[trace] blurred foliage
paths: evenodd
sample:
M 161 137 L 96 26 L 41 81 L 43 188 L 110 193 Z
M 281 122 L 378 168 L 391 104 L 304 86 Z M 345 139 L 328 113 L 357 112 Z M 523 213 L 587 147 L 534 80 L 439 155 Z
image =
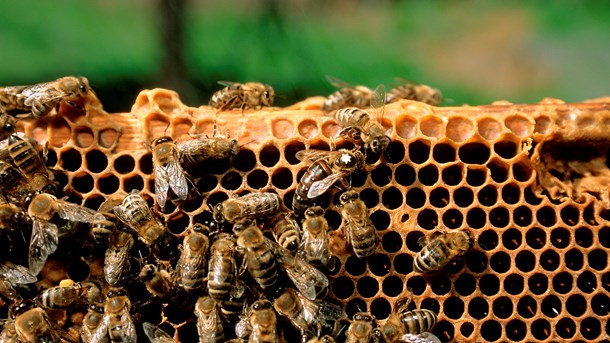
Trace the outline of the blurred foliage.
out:
M 70 74 L 87 76 L 107 109 L 111 111 L 128 111 L 140 89 L 158 87 L 176 88 L 188 105 L 204 104 L 219 86 L 217 80 L 240 81 L 254 80 L 272 84 L 281 97 L 277 103 L 284 105 L 312 95 L 326 95 L 333 91 L 324 76 L 331 75 L 353 84 L 362 84 L 373 87 L 380 83 L 392 87 L 395 77 L 403 77 L 441 89 L 446 99 L 445 105 L 468 103 L 479 104 L 504 99 L 519 103 L 539 101 L 542 97 L 557 97 L 572 102 L 610 94 L 610 8 L 605 1 L 505 2 L 472 1 L 450 2 L 414 1 L 230 0 L 221 2 L 185 1 L 184 12 L 161 10 L 161 1 L 175 4 L 183 0 L 55 0 L 8 0 L 0 2 L 0 46 L 2 50 L 0 69 L 0 84 L 11 85 L 39 82 Z M 184 36 L 176 41 L 182 44 L 181 54 L 169 54 L 163 37 L 165 16 L 180 16 Z M 177 68 L 173 78 L 164 73 L 164 60 L 169 56 L 184 56 L 184 68 Z M 185 81 L 177 85 L 175 78 Z

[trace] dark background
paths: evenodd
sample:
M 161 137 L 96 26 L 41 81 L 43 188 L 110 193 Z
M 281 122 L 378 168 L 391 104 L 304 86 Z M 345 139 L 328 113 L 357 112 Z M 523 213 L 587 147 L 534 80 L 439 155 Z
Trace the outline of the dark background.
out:
M 129 111 L 139 91 L 146 88 L 163 87 L 178 90 L 184 103 L 193 106 L 206 104 L 211 94 L 220 88 L 216 81 L 259 81 L 271 84 L 279 95 L 277 105 L 287 105 L 308 96 L 329 94 L 334 90 L 325 77 L 331 75 L 350 83 L 374 87 L 381 82 L 392 88 L 396 76 L 431 85 L 442 90 L 445 100 L 443 105 L 482 104 L 497 100 L 507 100 L 517 103 L 537 102 L 545 97 L 560 98 L 569 102 L 610 95 L 610 5 L 605 1 L 560 1 L 519 3 L 511 1 L 395 1 L 252 0 L 248 1 L 144 0 L 9 0 L 0 2 L 0 85 L 28 84 L 50 80 L 65 75 L 85 75 L 108 111 Z

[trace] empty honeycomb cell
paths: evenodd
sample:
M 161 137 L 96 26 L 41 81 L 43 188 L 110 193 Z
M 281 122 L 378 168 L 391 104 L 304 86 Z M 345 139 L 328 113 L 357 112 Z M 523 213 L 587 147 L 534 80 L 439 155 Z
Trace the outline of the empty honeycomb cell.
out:
M 482 276 L 479 282 L 479 286 L 481 293 L 482 293 L 488 296 L 492 296 L 498 294 L 500 287 L 500 282 L 499 278 L 495 275 L 491 274 L 487 274 Z
M 598 238 L 601 245 L 606 248 L 610 248 L 610 227 L 605 226 L 600 229 L 598 234 Z
M 420 306 L 421 309 L 427 309 L 432 311 L 436 313 L 439 313 L 441 308 L 440 309 L 440 304 L 438 300 L 432 297 L 428 297 L 424 299 L 423 299 Z
M 370 313 L 378 320 L 383 320 L 389 317 L 391 313 L 392 309 L 391 305 L 388 300 L 382 297 L 374 299 L 371 303 L 370 308 Z
M 504 202 L 508 204 L 515 204 L 519 202 L 521 197 L 521 193 L 520 188 L 517 184 L 513 183 L 510 183 L 503 186 L 501 191 L 501 195 Z
M 345 266 L 345 270 L 351 275 L 356 276 L 362 275 L 366 270 L 366 261 L 363 260 L 354 255 L 350 255 L 347 259 L 344 266 Z
M 499 241 L 497 232 L 494 230 L 484 230 L 479 236 L 477 240 L 478 245 L 483 249 L 486 250 L 492 250 L 496 248 L 498 244 Z
M 390 275 L 383 279 L 382 284 L 382 291 L 385 296 L 393 297 L 397 297 L 399 295 L 403 292 L 403 280 L 399 277 L 394 275 Z
M 607 294 L 601 293 L 600 294 L 596 294 L 591 300 L 591 307 L 594 313 L 600 316 L 605 316 L 609 314 L 610 308 L 610 298 Z
M 504 121 L 505 126 L 510 130 L 516 135 L 521 138 L 525 138 L 530 137 L 533 132 L 534 127 L 534 123 L 533 119 L 531 119 L 523 115 L 519 114 L 514 114 L 516 115 L 507 116 Z
M 368 311 L 368 307 L 366 301 L 362 299 L 358 298 L 354 298 L 347 302 L 347 303 L 345 307 L 345 311 L 346 315 L 350 318 L 353 318 L 353 315 L 359 312 L 366 312 Z
M 80 152 L 70 147 L 69 149 L 62 151 L 59 158 L 60 162 L 60 166 L 65 170 L 73 172 L 77 170 L 81 167 L 82 161 Z
M 525 227 L 529 226 L 532 222 L 533 216 L 530 208 L 526 206 L 518 206 L 513 212 L 513 222 L 517 225 L 521 227 Z
M 572 226 L 576 225 L 579 221 L 580 217 L 580 211 L 575 206 L 571 205 L 566 205 L 568 206 L 563 207 L 560 212 L 560 216 L 563 222 L 567 225 Z
M 490 156 L 490 149 L 487 145 L 480 143 L 475 142 L 465 144 L 459 147 L 458 154 L 460 160 L 465 163 L 469 164 L 473 164 L 480 165 L 485 164 L 489 160 Z
M 465 297 L 471 295 L 475 291 L 476 287 L 476 281 L 475 277 L 469 274 L 464 273 L 460 274 L 454 282 L 454 287 L 457 293 Z
M 433 189 L 430 193 L 430 204 L 435 207 L 439 208 L 443 208 L 447 206 L 449 203 L 449 192 L 447 189 L 443 188 L 435 188 L 437 189 Z
M 460 207 L 467 207 L 471 205 L 473 203 L 474 199 L 474 192 L 470 189 L 466 187 L 461 187 L 453 191 L 453 200 L 456 205 Z
M 75 259 L 69 263 L 67 270 L 67 274 L 70 279 L 76 282 L 80 282 L 85 280 L 89 277 L 90 273 L 90 267 L 86 262 L 81 259 Z
M 217 177 L 213 175 L 204 175 L 196 181 L 196 187 L 198 191 L 202 193 L 211 191 L 212 190 L 216 188 L 219 182 Z
M 465 322 L 461 324 L 460 329 L 460 334 L 465 337 L 467 338 L 471 336 L 473 334 L 474 330 L 474 325 L 470 322 Z
M 98 145 L 104 148 L 108 149 L 113 147 L 117 144 L 119 137 L 119 133 L 116 129 L 110 128 L 106 128 L 108 129 L 102 129 L 98 134 Z
M 253 169 L 256 165 L 256 157 L 255 153 L 251 150 L 242 148 L 239 152 L 233 159 L 233 167 L 237 170 L 243 172 L 247 172 Z M 221 173 L 214 173 L 217 174 L 223 174 Z
M 137 190 L 140 191 L 144 189 L 144 181 L 142 177 L 140 175 L 134 174 L 134 175 L 127 177 L 123 180 L 123 185 L 122 187 L 125 192 L 129 193 L 133 190 Z
M 394 270 L 398 273 L 405 275 L 406 275 L 412 272 L 413 257 L 411 255 L 402 253 L 404 254 L 399 254 L 394 257 L 393 264 Z
M 570 269 L 575 271 L 579 270 L 583 267 L 584 263 L 584 257 L 582 252 L 575 248 L 570 250 L 565 254 L 565 260 L 566 266 Z
M 417 217 L 417 222 L 419 226 L 427 230 L 431 230 L 435 229 L 438 225 L 438 217 L 437 213 L 433 210 L 429 209 L 425 209 L 420 212 L 419 213 Z
M 538 310 L 538 306 L 537 301 L 532 297 L 527 295 L 520 298 L 517 305 L 517 313 L 523 318 L 529 319 L 535 316 Z
M 593 243 L 593 236 L 592 231 L 585 227 L 582 227 L 575 230 L 575 240 L 576 244 L 584 248 L 586 248 L 590 247 Z
M 392 171 L 388 165 L 381 164 L 371 171 L 370 175 L 372 182 L 376 185 L 380 187 L 386 186 L 391 181 L 392 177 Z
M 531 252 L 526 250 L 523 250 L 518 253 L 516 257 L 515 262 L 516 265 L 519 270 L 526 273 L 532 271 L 536 266 L 536 262 L 535 264 L 536 259 L 535 255 Z
M 560 315 L 562 311 L 562 301 L 555 295 L 547 295 L 542 301 L 541 306 L 541 310 L 544 315 L 550 318 L 554 318 Z
M 457 259 L 453 259 L 446 265 L 445 265 L 443 269 L 445 273 L 452 274 L 457 274 L 461 272 L 464 267 L 464 262 L 462 258 L 455 258 Z
M 499 184 L 504 182 L 508 179 L 509 175 L 509 166 L 503 162 L 495 158 L 487 164 L 487 168 L 489 169 L 492 180 Z
M 186 213 L 194 212 L 201 208 L 201 207 L 203 203 L 203 198 L 199 197 L 192 197 L 185 200 L 182 204 L 182 208 Z M 197 189 L 200 191 L 202 190 Z
M 101 204 L 105 201 L 105 197 L 104 197 L 100 195 L 91 195 L 85 199 L 83 206 L 94 210 L 98 210 Z
M 588 265 L 592 268 L 596 270 L 605 270 L 608 264 L 608 259 L 607 254 L 604 250 L 600 249 L 596 249 L 588 253 Z
M 409 190 L 408 190 L 405 197 L 406 204 L 410 207 L 414 209 L 418 209 L 424 206 L 426 202 L 426 194 L 422 189 L 418 188 L 413 188 Z
M 73 132 L 74 136 L 73 138 L 75 145 L 81 148 L 87 148 L 91 146 L 95 141 L 94 134 L 91 128 L 84 126 L 77 126 Z
M 316 121 L 312 119 L 305 119 L 300 122 L 297 128 L 299 134 L 305 138 L 308 139 L 312 139 L 316 137 L 319 133 L 320 131 L 317 121 Z M 327 131 L 332 131 L 328 129 L 327 127 Z
M 362 297 L 367 298 L 372 298 L 378 293 L 379 289 L 379 284 L 376 279 L 369 276 L 365 276 L 358 279 L 356 288 L 358 292 Z
M 55 171 L 54 174 L 54 181 L 56 185 L 58 190 L 64 190 L 67 185 L 69 181 L 68 176 L 65 172 L 59 171 Z
M 98 150 L 94 149 L 86 153 L 85 158 L 86 164 L 86 168 L 91 172 L 95 173 L 99 173 L 105 170 L 108 165 L 108 159 L 106 155 L 102 152 Z
M 66 145 L 70 139 L 72 130 L 68 122 L 59 116 L 54 116 L 49 122 L 48 133 L 49 131 L 49 141 L 50 145 L 56 147 L 60 148 Z
M 443 183 L 449 186 L 456 186 L 462 181 L 464 172 L 461 164 L 457 164 L 450 166 L 442 168 L 441 177 Z
M 269 182 L 269 175 L 266 171 L 258 169 L 256 169 L 252 171 L 247 175 L 247 182 L 248 186 L 254 189 L 259 189 L 263 188 L 267 186 Z
M 439 139 L 445 134 L 445 130 L 443 121 L 441 118 L 434 116 L 426 116 L 420 119 L 420 130 L 423 135 L 434 138 Z
M 120 174 L 127 174 L 134 170 L 135 166 L 135 162 L 134 158 L 130 155 L 126 154 L 127 155 L 123 155 L 119 156 L 114 160 L 113 165 L 114 170 L 118 172 Z
M 406 285 L 409 290 L 415 295 L 420 295 L 424 293 L 427 287 L 427 283 L 424 277 L 417 275 L 413 276 L 411 276 L 407 281 Z
M 396 164 L 401 163 L 404 159 L 406 153 L 405 146 L 402 142 L 398 141 L 391 141 L 387 147 L 385 151 L 385 162 L 392 164 Z
M 508 318 L 512 315 L 513 311 L 513 305 L 512 300 L 506 296 L 502 296 L 497 298 L 493 301 L 492 308 L 494 315 L 499 318 L 504 319 Z
M 418 140 L 408 145 L 409 154 L 408 152 L 409 159 L 412 163 L 421 164 L 427 161 L 430 157 L 430 149 L 431 151 L 430 145 L 427 141 Z
M 448 119 L 446 130 L 446 137 L 457 143 L 465 142 L 473 136 L 475 132 L 474 128 L 475 124 L 469 119 L 465 117 L 452 117 Z
M 504 247 L 510 250 L 514 250 L 519 248 L 521 246 L 522 240 L 522 234 L 520 230 L 513 228 L 509 228 L 511 229 L 505 230 L 502 234 L 502 242 Z
M 501 157 L 505 159 L 511 159 L 516 156 L 519 151 L 519 143 L 514 141 L 499 141 L 494 144 L 493 148 L 495 153 Z
M 487 218 L 486 214 L 482 209 L 478 208 L 473 208 L 468 211 L 466 218 L 467 225 L 471 228 L 475 229 L 479 229 L 484 227 L 485 226 L 487 222 Z
M 513 295 L 517 295 L 522 293 L 524 289 L 524 277 L 518 274 L 510 274 L 504 279 L 503 286 L 505 291 L 509 294 Z
M 452 288 L 452 284 L 450 279 L 445 275 L 439 275 L 432 279 L 430 283 L 431 289 L 435 295 L 444 295 L 450 292 Z
M 551 324 L 545 319 L 537 319 L 532 323 L 531 328 L 531 333 L 534 337 L 535 338 L 539 340 L 544 340 L 548 338 L 551 334 Z
M 487 207 L 495 205 L 497 203 L 498 195 L 497 189 L 496 186 L 492 185 L 488 185 L 484 187 L 478 192 L 478 200 L 480 204 Z
M 436 166 L 432 165 L 427 165 L 419 170 L 418 174 L 418 178 L 420 182 L 424 185 L 429 186 L 436 184 L 439 178 L 439 174 L 438 169 Z
M 371 188 L 365 188 L 367 189 L 363 189 L 360 193 L 360 199 L 364 202 L 367 207 L 368 208 L 372 208 L 378 205 L 380 200 L 379 199 L 379 194 L 375 189 Z
M 46 158 L 43 162 L 47 168 L 54 168 L 58 161 L 56 151 L 53 149 L 48 149 L 47 153 Z
M 291 171 L 287 168 L 281 167 L 274 170 L 271 178 L 271 182 L 273 186 L 279 189 L 287 189 L 292 185 L 293 181 L 293 176 Z
M 138 169 L 143 173 L 147 175 L 151 175 L 153 171 L 153 168 L 152 153 L 146 153 L 142 155 L 138 161 Z
M 450 209 L 446 211 L 442 214 L 442 219 L 444 226 L 450 229 L 456 229 L 462 226 L 463 220 L 463 215 L 459 210 L 455 209 Z
M 555 330 L 556 332 L 561 338 L 568 339 L 572 338 L 575 335 L 576 331 L 576 325 L 574 321 L 570 318 L 565 318 L 560 319 L 555 326 Z
M 547 237 L 545 231 L 539 228 L 535 227 L 533 227 L 526 232 L 526 243 L 532 248 L 537 250 L 543 248 L 546 244 Z
M 443 302 L 443 312 L 448 318 L 453 319 L 460 319 L 464 313 L 465 309 L 465 305 L 463 300 L 456 296 L 451 296 Z
M 96 188 L 104 194 L 113 194 L 119 189 L 120 183 L 119 179 L 115 175 L 111 174 L 106 174 L 101 176 L 97 180 L 97 184 Z
M 485 271 L 488 264 L 487 255 L 479 251 L 471 251 L 466 259 L 466 263 L 467 267 L 471 272 L 476 273 L 481 273 Z
M 494 320 L 486 320 L 481 326 L 481 335 L 486 341 L 493 342 L 499 340 L 502 334 L 502 325 L 498 322 Z
M 147 134 L 147 138 L 150 142 L 157 138 L 163 137 L 168 135 L 167 131 L 170 125 L 169 119 L 164 115 L 157 113 L 150 113 L 147 117 L 145 121 L 145 130 Z
M 351 185 L 351 187 L 362 187 L 365 185 L 368 178 L 366 172 L 355 172 L 350 176 L 348 181 Z
M 503 228 L 509 225 L 510 217 L 509 211 L 506 208 L 502 207 L 499 207 L 492 209 L 489 214 L 489 220 L 490 224 L 497 228 Z
M 472 317 L 479 320 L 483 319 L 489 315 L 489 306 L 488 301 L 481 297 L 473 297 L 468 304 L 468 314 Z
M 241 187 L 243 183 L 243 179 L 240 173 L 234 172 L 236 171 L 233 171 L 226 173 L 222 178 L 220 183 L 223 188 L 227 190 L 232 191 L 236 190 Z
M 284 157 L 290 165 L 295 165 L 300 163 L 300 160 L 296 158 L 297 151 L 298 152 L 306 149 L 304 144 L 302 142 L 298 141 L 287 143 L 284 149 Z
M 545 227 L 550 227 L 556 224 L 556 214 L 554 210 L 554 209 L 549 206 L 544 206 L 537 211 L 536 216 L 538 222 L 542 225 L 547 226 Z
M 526 324 L 522 321 L 517 319 L 513 319 L 506 324 L 505 329 L 507 338 L 511 341 L 515 342 L 524 340 L 527 334 L 527 328 Z
M 530 162 L 527 158 L 524 158 L 514 163 L 511 165 L 513 177 L 517 181 L 522 182 L 526 182 L 530 180 L 533 175 L 533 170 L 532 166 Z
M 395 119 L 396 131 L 397 135 L 405 139 L 409 139 L 415 137 L 417 134 L 417 123 L 418 125 L 417 119 L 410 116 L 405 115 L 401 115 Z
M 551 234 L 550 239 L 551 243 L 555 248 L 562 249 L 568 246 L 570 242 L 570 231 L 565 228 L 556 228 L 551 231 Z
M 480 119 L 477 124 L 478 131 L 481 136 L 486 139 L 490 141 L 497 139 L 500 135 L 502 131 L 502 124 L 495 119 L 486 117 Z
M 406 247 L 411 251 L 416 253 L 420 251 L 421 251 L 422 247 L 419 242 L 424 236 L 423 232 L 417 231 L 409 231 L 406 236 L 405 241 Z
M 210 193 L 207 199 L 207 205 L 211 208 L 229 198 L 229 196 L 224 192 L 219 191 L 219 192 Z
M 454 147 L 448 144 L 441 143 L 435 145 L 432 151 L 432 155 L 434 160 L 439 163 L 447 163 L 452 162 L 456 160 L 456 151 Z
M 486 182 L 488 170 L 486 168 L 480 169 L 482 168 L 476 168 L 470 167 L 467 169 L 466 176 L 466 181 L 468 185 L 475 187 L 483 185 Z
M 558 253 L 556 251 L 552 250 L 545 250 L 540 256 L 540 260 L 539 262 L 541 266 L 544 270 L 550 271 L 554 271 L 559 267 L 561 260 L 560 262 L 560 257 Z
M 541 115 L 535 119 L 535 125 L 534 132 L 544 134 L 546 134 L 550 132 L 551 124 L 552 126 L 552 121 L 549 117 L 545 115 Z
M 391 218 L 387 212 L 380 210 L 378 210 L 372 213 L 371 212 L 370 218 L 374 225 L 377 231 L 381 231 L 386 230 L 389 226 L 391 222 Z
M 569 314 L 575 317 L 579 317 L 585 314 L 587 307 L 587 302 L 583 295 L 579 294 L 571 294 L 568 298 L 565 304 L 567 310 Z
M 584 222 L 590 225 L 597 226 L 599 225 L 598 220 L 597 222 L 598 214 L 594 207 L 594 203 L 592 201 L 590 204 L 585 207 L 582 214 L 582 218 Z
M 416 177 L 415 170 L 409 164 L 404 164 L 397 167 L 394 173 L 394 180 L 399 184 L 403 186 L 408 186 L 412 185 L 415 181 Z
M 272 167 L 276 165 L 279 161 L 280 157 L 280 152 L 278 148 L 273 145 L 267 145 L 263 147 L 259 153 L 259 159 L 261 164 L 267 167 Z
M 324 214 L 324 216 L 328 223 L 330 228 L 334 230 L 334 229 L 338 229 L 342 222 L 342 218 L 340 214 L 337 211 L 333 210 L 326 210 Z
M 178 212 L 173 214 L 168 218 L 167 223 L 167 227 L 170 233 L 177 235 L 182 234 L 189 225 L 189 216 L 179 210 Z
M 176 209 L 178 205 L 178 204 L 171 201 L 167 201 L 165 205 L 165 207 L 160 209 L 159 212 L 163 214 L 172 214 Z M 154 206 L 149 206 L 151 207 L 155 206 L 153 205 Z
M 71 184 L 74 189 L 78 192 L 83 193 L 87 193 L 93 190 L 94 186 L 94 180 L 92 176 L 90 174 L 86 173 L 78 173 L 73 176 Z
M 552 285 L 553 283 L 553 290 L 561 294 L 566 294 L 572 291 L 573 283 L 573 278 L 571 274 L 567 272 L 561 272 L 553 276 Z
M 273 136 L 279 139 L 286 139 L 292 137 L 294 130 L 294 126 L 293 122 L 287 119 L 283 118 L 279 118 L 271 121 L 271 127 Z M 328 134 L 327 137 L 331 137 Z M 326 136 L 326 132 L 325 133 Z
M 577 285 L 579 289 L 583 292 L 588 294 L 594 292 L 597 288 L 597 280 L 596 275 L 589 271 L 585 271 L 578 275 L 577 281 Z
M 490 266 L 495 272 L 500 273 L 506 273 L 511 267 L 511 258 L 507 253 L 500 251 L 495 253 L 494 253 L 490 259 Z
M 384 254 L 372 254 L 368 259 L 368 265 L 369 269 L 374 275 L 379 276 L 385 276 L 390 272 L 391 268 L 391 262 L 390 257 Z

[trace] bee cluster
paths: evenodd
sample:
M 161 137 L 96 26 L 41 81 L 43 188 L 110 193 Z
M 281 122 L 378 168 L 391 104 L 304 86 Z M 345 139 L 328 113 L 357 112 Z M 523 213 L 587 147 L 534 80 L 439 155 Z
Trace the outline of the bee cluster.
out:
M 274 93 L 270 86 L 257 83 L 220 83 L 227 87 L 213 95 L 208 107 L 186 108 L 173 92 L 159 89 L 141 92 L 130 114 L 106 114 L 83 78 L 68 77 L 32 86 L 0 88 L 1 132 L 0 168 L 2 245 L 0 252 L 0 317 L 4 320 L 0 342 L 58 341 L 113 342 L 231 341 L 414 342 L 573 339 L 601 339 L 609 298 L 597 284 L 607 288 L 607 258 L 601 236 L 608 234 L 603 192 L 597 184 L 603 180 L 603 171 L 589 172 L 583 159 L 561 165 L 554 149 L 542 149 L 546 139 L 561 131 L 552 125 L 559 121 L 543 105 L 525 114 L 501 108 L 436 109 L 441 93 L 427 86 L 405 83 L 386 94 L 382 86 L 374 90 L 329 79 L 339 90 L 325 98 L 313 98 L 285 109 L 272 108 Z M 566 184 L 548 169 L 564 167 L 583 174 L 560 204 L 554 200 Z M 568 112 L 588 113 L 586 124 L 607 123 L 595 104 L 571 107 L 557 103 L 550 105 Z M 555 294 L 567 294 L 573 269 L 582 272 L 573 291 L 597 300 L 594 305 L 571 295 L 564 309 Z M 580 266 L 567 257 L 563 261 L 555 250 L 582 256 Z M 557 178 L 540 180 L 546 194 L 536 191 L 536 177 L 548 173 Z M 610 151 L 602 140 L 591 165 Z M 548 290 L 551 277 L 554 289 L 540 302 L 532 297 Z M 578 331 L 573 317 L 586 316 Z M 588 265 L 575 245 L 586 249 Z M 218 128 L 229 130 L 236 138 L 218 133 Z

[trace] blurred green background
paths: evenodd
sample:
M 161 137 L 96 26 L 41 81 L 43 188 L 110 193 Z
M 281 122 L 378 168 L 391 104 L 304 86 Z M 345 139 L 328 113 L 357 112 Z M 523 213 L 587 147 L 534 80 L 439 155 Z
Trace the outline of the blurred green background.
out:
M 382 82 L 389 88 L 398 76 L 439 88 L 446 99 L 443 105 L 482 104 L 502 99 L 518 103 L 536 102 L 545 97 L 555 97 L 571 102 L 610 94 L 610 1 L 555 1 L 551 2 L 481 1 L 394 1 L 252 0 L 248 1 L 144 0 L 5 0 L 0 3 L 0 85 L 27 84 L 50 80 L 65 75 L 85 75 L 108 111 L 128 111 L 140 89 L 159 87 L 177 89 L 184 103 L 195 106 L 206 103 L 213 92 L 219 89 L 218 80 L 245 82 L 253 80 L 271 84 L 280 95 L 277 105 L 287 105 L 307 96 L 328 94 L 335 90 L 324 78 L 331 75 L 350 83 L 373 87 Z

